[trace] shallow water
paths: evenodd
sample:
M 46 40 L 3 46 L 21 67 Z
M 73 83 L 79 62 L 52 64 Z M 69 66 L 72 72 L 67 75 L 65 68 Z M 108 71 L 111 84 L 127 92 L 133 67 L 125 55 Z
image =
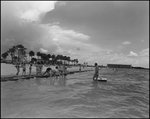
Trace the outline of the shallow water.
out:
M 65 79 L 61 78 L 57 80 L 53 78 L 36 78 L 27 80 L 11 81 L 5 82 L 1 82 L 1 116 L 4 117 L 82 117 L 112 117 L 110 118 L 140 117 L 140 118 L 144 117 L 149 118 L 149 71 L 147 70 L 123 69 L 120 69 L 117 73 L 111 69 L 102 69 L 99 74 L 109 80 L 106 82 L 92 82 L 93 71 L 68 75 Z

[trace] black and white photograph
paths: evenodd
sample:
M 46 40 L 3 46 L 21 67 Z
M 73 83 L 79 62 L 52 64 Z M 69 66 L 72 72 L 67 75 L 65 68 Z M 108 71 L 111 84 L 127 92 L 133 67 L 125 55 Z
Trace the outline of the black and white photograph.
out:
M 1 118 L 149 118 L 149 1 L 1 1 Z

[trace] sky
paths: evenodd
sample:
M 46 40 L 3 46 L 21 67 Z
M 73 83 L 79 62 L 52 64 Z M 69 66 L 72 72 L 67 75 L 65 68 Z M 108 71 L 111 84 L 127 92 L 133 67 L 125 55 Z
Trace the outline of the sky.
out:
M 106 65 L 110 63 L 117 64 L 130 64 L 133 66 L 137 66 L 149 68 L 149 1 L 69 1 L 13 1 L 1 1 L 1 51 L 2 53 L 6 51 L 11 47 L 15 45 L 22 44 L 27 48 L 27 52 L 32 51 L 37 52 L 39 51 L 45 53 L 58 55 L 59 54 L 68 56 L 72 59 L 78 59 L 80 63 L 88 62 L 90 64 L 98 63 L 100 65 Z

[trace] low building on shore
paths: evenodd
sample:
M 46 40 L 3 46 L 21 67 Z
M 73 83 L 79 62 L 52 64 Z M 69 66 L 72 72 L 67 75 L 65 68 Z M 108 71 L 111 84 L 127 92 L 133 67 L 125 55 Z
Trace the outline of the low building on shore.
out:
M 107 64 L 107 67 L 110 68 L 132 68 L 132 65 L 122 64 Z
M 99 65 L 100 68 L 105 68 L 107 67 L 103 65 Z

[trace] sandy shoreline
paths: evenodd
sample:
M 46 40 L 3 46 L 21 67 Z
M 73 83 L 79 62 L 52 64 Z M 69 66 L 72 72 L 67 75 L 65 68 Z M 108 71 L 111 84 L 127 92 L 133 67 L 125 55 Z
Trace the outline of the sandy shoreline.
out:
M 14 65 L 10 64 L 7 64 L 1 63 L 1 79 L 7 77 L 11 77 L 16 76 L 16 73 L 17 71 Z M 69 68 L 68 66 L 68 71 L 71 72 L 79 71 L 79 66 L 75 66 L 71 67 Z M 30 75 L 35 75 L 36 73 L 36 68 L 34 65 L 32 68 L 32 74 Z M 93 69 L 92 70 L 94 69 L 90 67 L 86 67 L 86 68 L 83 69 L 82 67 L 82 71 L 89 70 Z M 26 66 L 26 74 L 28 77 L 29 71 L 29 66 Z M 44 74 L 44 70 L 45 71 L 47 67 L 45 66 L 44 65 L 42 73 L 43 72 Z M 22 72 L 22 68 L 20 68 L 20 71 L 19 76 L 21 76 Z M 53 68 L 51 69 L 55 69 L 55 66 L 53 65 L 49 67 Z

